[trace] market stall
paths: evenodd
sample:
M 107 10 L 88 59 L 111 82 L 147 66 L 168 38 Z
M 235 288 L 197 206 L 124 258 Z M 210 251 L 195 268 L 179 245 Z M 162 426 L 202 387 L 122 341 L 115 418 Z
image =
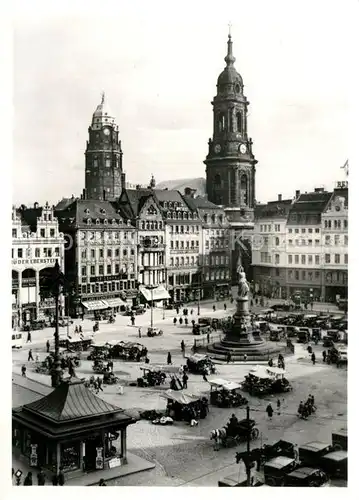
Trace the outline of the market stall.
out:
M 115 341 L 108 341 L 107 345 L 109 349 L 109 354 L 110 358 L 114 359 L 118 358 L 131 361 L 135 361 L 139 362 L 145 358 L 146 358 L 148 351 L 146 347 L 139 343 L 119 341 L 113 340 Z
M 205 374 L 207 375 L 216 373 L 216 369 L 214 364 L 212 360 L 207 356 L 198 354 L 194 354 L 187 358 L 187 364 L 188 368 L 191 373 L 200 374 Z
M 229 407 L 236 407 L 244 405 L 248 403 L 248 400 L 241 395 L 239 391 L 241 384 L 217 378 L 208 380 L 210 387 L 210 403 L 215 406 L 228 408 Z
M 254 369 L 250 370 L 249 374 L 245 376 L 245 380 L 242 384 L 242 390 L 247 391 L 251 395 L 259 396 L 284 392 L 289 392 L 292 388 L 285 376 L 286 371 L 284 369 L 276 367 L 260 366 L 256 366 Z
M 189 423 L 193 420 L 197 421 L 202 418 L 206 418 L 208 411 L 208 402 L 207 398 L 195 395 L 185 390 L 175 391 L 170 389 L 159 396 L 167 400 L 167 412 L 170 417 L 178 421 L 185 421 Z
M 178 378 L 175 376 L 179 374 L 179 367 L 168 365 L 161 365 L 148 364 L 139 368 L 143 371 L 143 375 L 137 379 L 137 385 L 140 387 L 151 387 L 155 386 L 164 385 L 169 379 Z

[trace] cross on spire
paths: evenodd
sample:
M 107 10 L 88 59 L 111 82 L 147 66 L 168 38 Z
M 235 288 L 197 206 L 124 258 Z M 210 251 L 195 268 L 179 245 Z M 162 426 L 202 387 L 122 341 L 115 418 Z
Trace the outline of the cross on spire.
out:
M 104 104 L 105 97 L 105 93 L 106 92 L 102 91 L 101 96 L 101 104 Z

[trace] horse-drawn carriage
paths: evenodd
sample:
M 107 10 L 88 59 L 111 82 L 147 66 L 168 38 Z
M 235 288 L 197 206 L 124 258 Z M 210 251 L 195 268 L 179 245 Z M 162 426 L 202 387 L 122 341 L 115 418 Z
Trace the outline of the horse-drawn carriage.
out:
M 109 349 L 109 356 L 113 359 L 119 358 L 128 361 L 135 361 L 139 362 L 147 356 L 148 351 L 146 347 L 139 343 L 119 341 L 108 341 L 107 345 Z
M 137 379 L 137 383 L 138 387 L 152 387 L 162 385 L 166 382 L 168 373 L 171 377 L 175 377 L 179 372 L 179 367 L 168 365 L 150 365 L 148 364 L 139 368 L 143 371 L 143 375 Z
M 59 347 L 64 348 L 70 352 L 87 351 L 94 341 L 92 335 L 87 335 L 81 337 L 81 336 L 74 338 L 70 338 L 66 336 L 60 336 L 59 343 Z
M 89 360 L 106 360 L 110 358 L 109 353 L 109 348 L 107 343 L 105 342 L 96 342 L 91 345 L 91 350 L 92 348 L 90 355 L 86 358 Z
M 255 427 L 256 423 L 254 419 L 244 419 L 239 421 L 235 418 L 232 417 L 226 426 L 220 429 L 215 429 L 210 433 L 210 439 L 215 441 L 215 449 L 218 450 L 220 445 L 224 447 L 228 447 L 232 446 L 237 445 L 247 440 L 249 435 L 251 440 L 257 439 L 259 434 L 259 430 Z
M 211 379 L 208 381 L 210 385 L 210 403 L 213 405 L 224 408 L 237 407 L 248 404 L 248 400 L 241 395 L 239 391 L 241 385 L 233 382 L 227 381 L 223 379 Z
M 187 366 L 190 373 L 199 374 L 205 374 L 207 375 L 216 373 L 216 369 L 214 364 L 212 360 L 207 356 L 198 354 L 194 354 L 187 358 Z
M 289 382 L 284 376 L 286 370 L 276 367 L 272 367 L 258 366 L 250 371 L 246 377 L 242 385 L 242 389 L 251 395 L 260 396 L 279 393 L 288 392 L 292 390 L 292 387 Z

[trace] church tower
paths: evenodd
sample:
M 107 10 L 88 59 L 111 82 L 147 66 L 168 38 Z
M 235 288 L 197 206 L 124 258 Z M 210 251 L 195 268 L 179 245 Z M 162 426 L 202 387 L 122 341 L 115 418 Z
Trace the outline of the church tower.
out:
M 225 58 L 226 66 L 217 79 L 217 94 L 212 101 L 213 109 L 213 138 L 208 140 L 209 150 L 205 161 L 206 167 L 206 188 L 209 201 L 224 206 L 232 228 L 236 229 L 253 228 L 253 223 L 255 196 L 255 168 L 256 162 L 252 149 L 252 140 L 248 137 L 247 120 L 247 115 L 249 103 L 243 93 L 243 81 L 241 76 L 234 67 L 235 59 L 233 55 L 231 34 L 228 34 L 227 53 Z
M 86 196 L 88 199 L 113 201 L 119 198 L 125 183 L 125 175 L 122 169 L 122 156 L 121 141 L 119 141 L 119 130 L 114 118 L 108 107 L 104 94 L 102 94 L 101 102 L 97 107 L 93 115 L 91 124 L 88 130 L 89 135 L 85 155 L 86 160 L 85 179 Z

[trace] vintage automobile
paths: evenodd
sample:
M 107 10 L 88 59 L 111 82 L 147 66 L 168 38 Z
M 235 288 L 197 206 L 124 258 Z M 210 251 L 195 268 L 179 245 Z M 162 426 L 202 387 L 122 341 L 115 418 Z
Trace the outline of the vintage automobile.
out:
M 329 349 L 328 350 L 327 359 L 326 359 L 328 364 L 336 364 L 338 368 L 341 365 L 346 365 L 348 362 L 348 350 L 346 345 L 342 344 L 335 344 L 337 345 L 333 346 Z
M 281 368 L 273 367 L 268 367 L 259 365 L 250 371 L 242 384 L 242 390 L 243 390 L 254 396 L 264 396 L 268 394 L 273 394 L 277 393 L 288 392 L 292 390 L 292 387 L 289 382 L 284 376 L 285 370 Z
M 284 329 L 279 327 L 274 328 L 274 326 L 272 326 L 270 327 L 270 331 L 269 340 L 272 341 L 277 342 L 281 341 L 284 337 L 285 336 Z
M 317 441 L 313 441 L 299 446 L 299 459 L 302 465 L 311 467 L 311 466 L 315 467 L 318 465 L 320 458 L 334 450 L 333 449 L 331 444 L 330 444 Z
M 148 351 L 146 347 L 139 343 L 120 341 L 115 340 L 111 341 L 107 341 L 107 345 L 109 349 L 109 357 L 113 359 L 123 359 L 127 361 L 135 361 L 140 362 L 144 358 L 146 358 Z
M 322 470 L 317 468 L 304 467 L 300 467 L 291 472 L 285 476 L 283 486 L 288 487 L 318 487 L 327 486 L 329 481 L 328 476 Z
M 300 343 L 308 343 L 310 339 L 310 332 L 309 328 L 300 327 L 297 334 L 297 342 Z
M 326 472 L 329 477 L 338 478 L 347 480 L 348 468 L 348 452 L 344 450 L 340 451 L 334 451 L 327 454 L 322 457 L 319 463 L 320 467 Z
M 344 428 L 339 430 L 332 433 L 332 445 L 334 450 L 336 451 L 343 450 L 347 450 L 348 448 L 347 431 L 348 430 Z
M 194 354 L 188 357 L 186 362 L 189 372 L 197 374 L 212 374 L 216 373 L 216 369 L 214 364 L 212 360 L 207 356 L 198 354 Z
M 162 336 L 164 331 L 158 328 L 150 327 L 147 330 L 147 336 L 149 337 Z
M 137 383 L 138 387 L 152 387 L 162 385 L 166 383 L 167 378 L 167 374 L 174 376 L 178 375 L 179 371 L 179 367 L 164 365 L 166 366 L 156 365 L 151 365 L 149 364 L 139 368 L 143 371 L 143 375 L 137 379 Z
M 278 456 L 273 458 L 264 464 L 263 473 L 264 471 L 265 484 L 272 486 L 283 486 L 285 476 L 294 470 L 296 466 L 296 462 L 294 458 L 291 458 L 283 456 Z

